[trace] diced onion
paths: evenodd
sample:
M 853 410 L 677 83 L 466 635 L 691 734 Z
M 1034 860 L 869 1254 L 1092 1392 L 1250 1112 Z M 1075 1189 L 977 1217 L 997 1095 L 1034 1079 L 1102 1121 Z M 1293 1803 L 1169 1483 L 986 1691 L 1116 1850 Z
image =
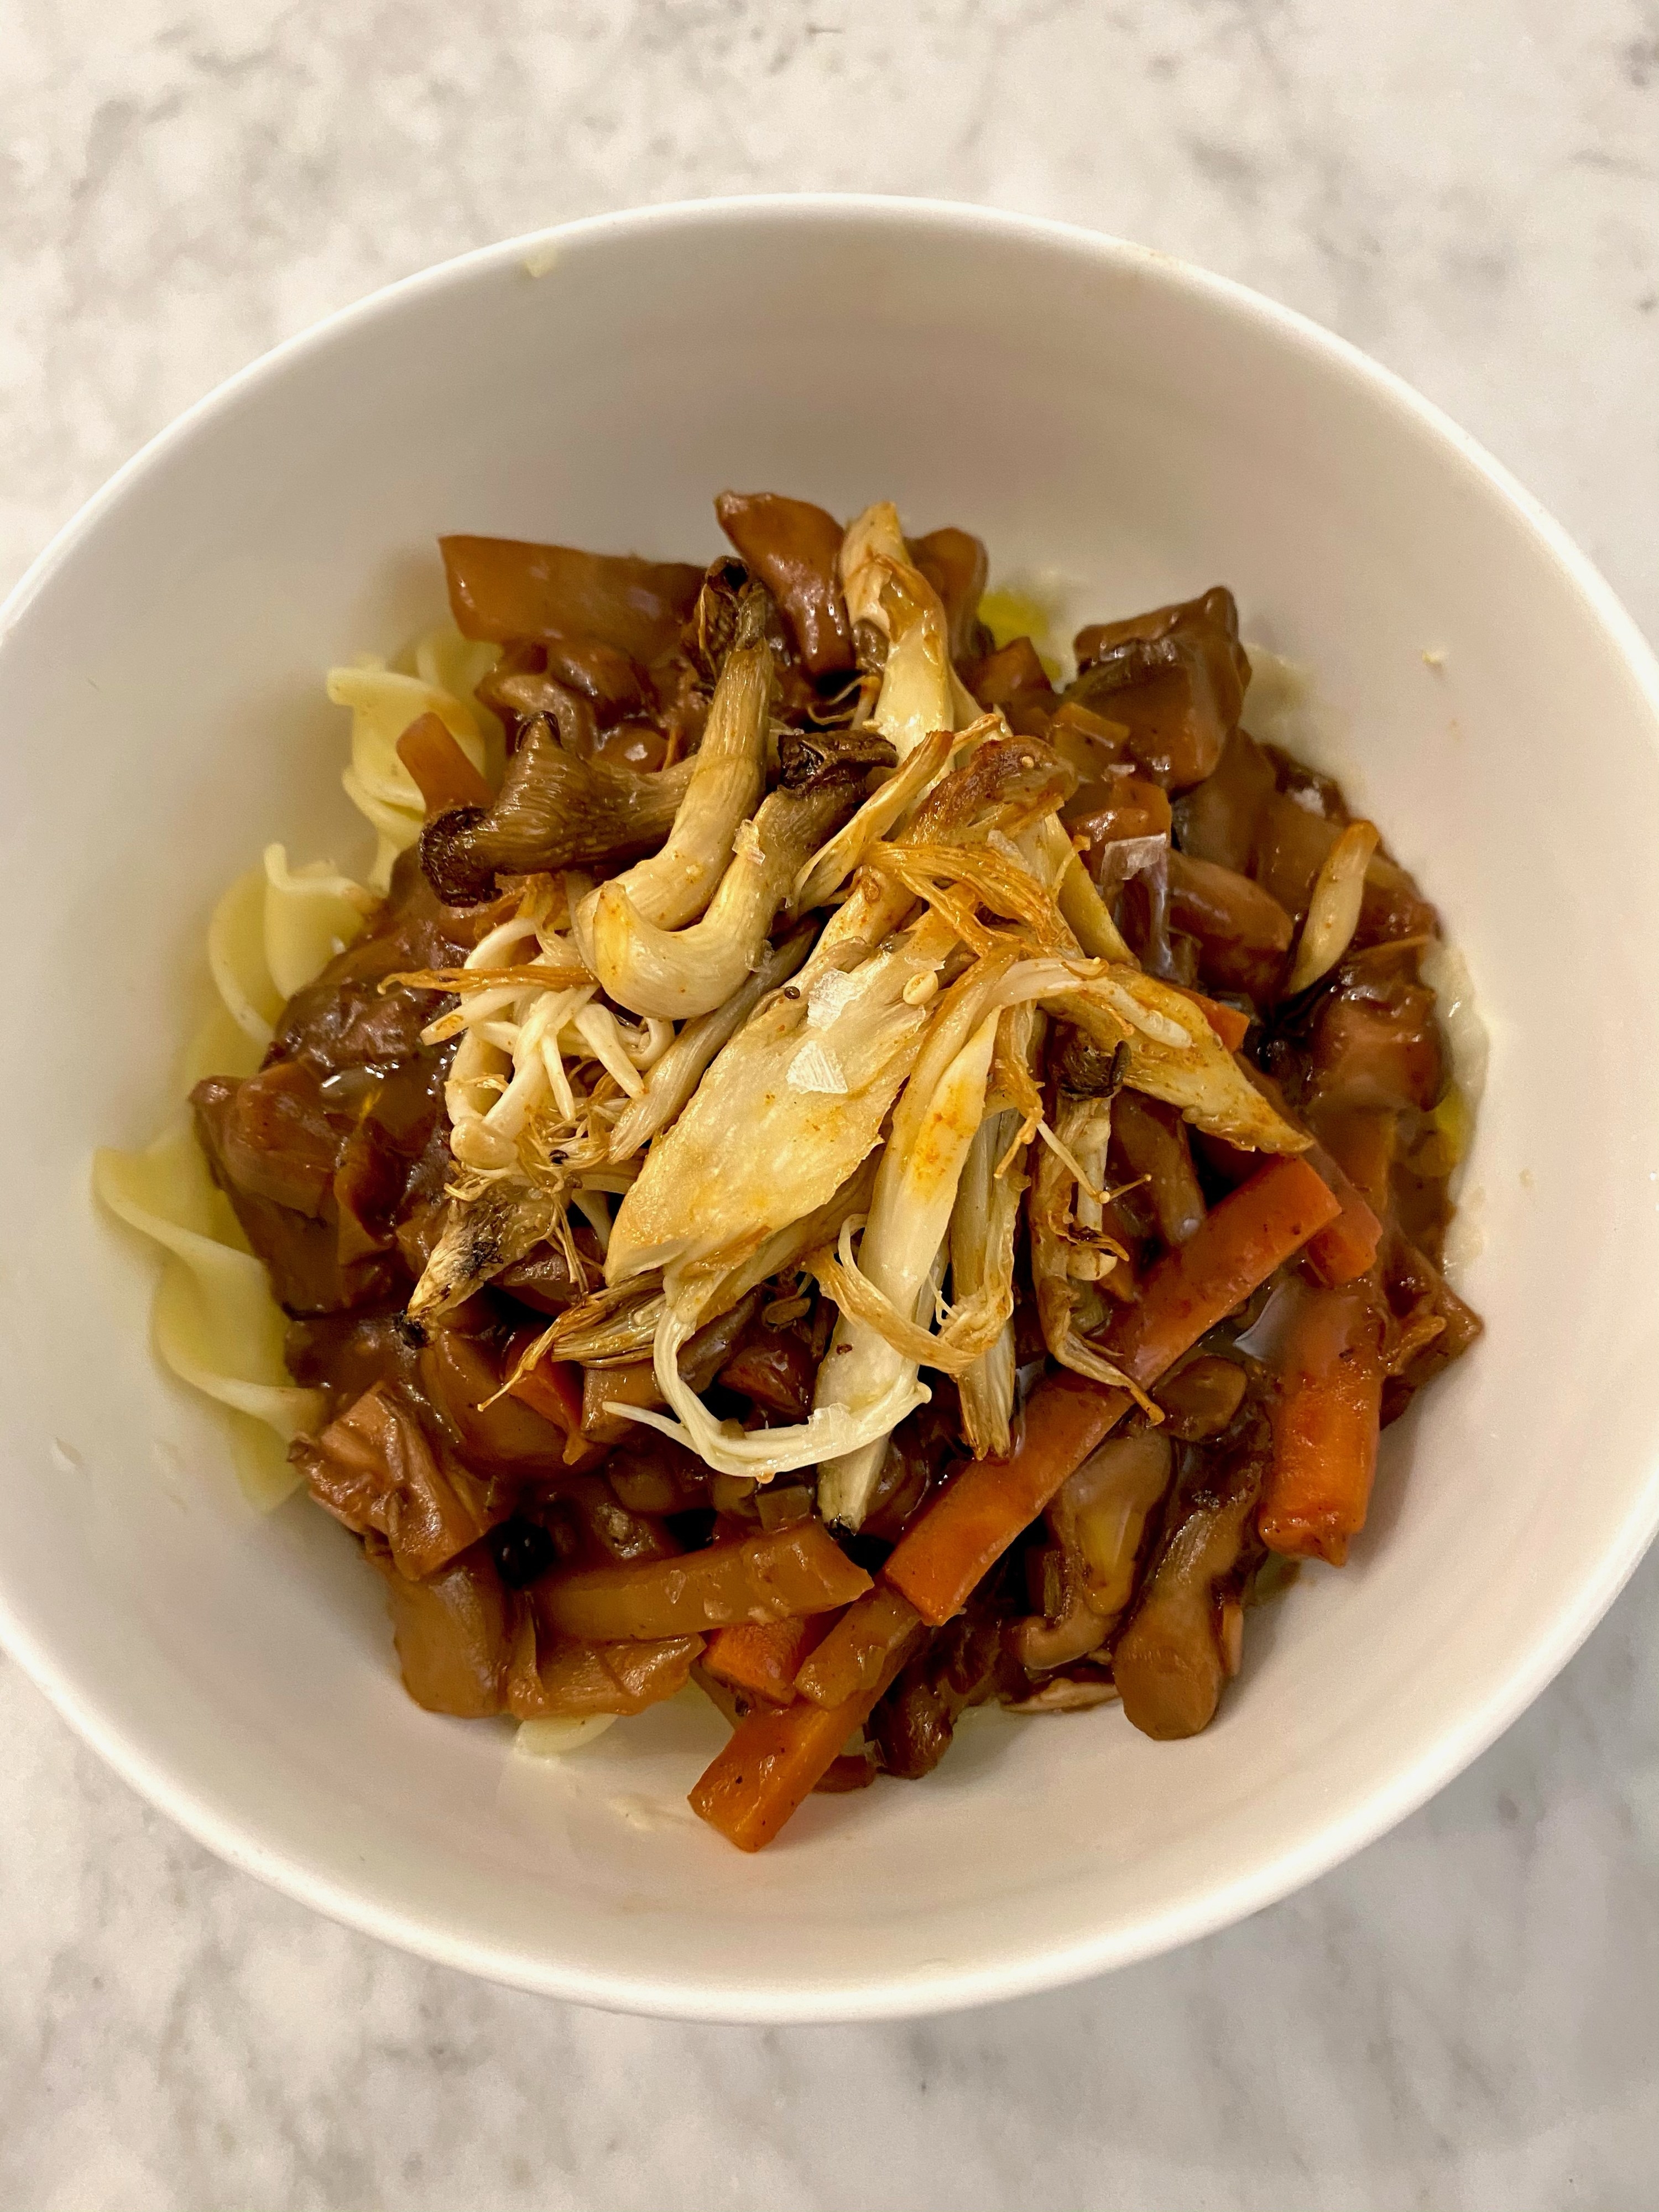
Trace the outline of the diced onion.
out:
M 1329 971 L 1346 951 L 1358 925 L 1364 894 L 1366 871 L 1379 843 L 1378 833 L 1372 823 L 1363 820 L 1350 823 L 1334 845 L 1318 872 L 1287 988 L 1287 995 L 1295 996 Z

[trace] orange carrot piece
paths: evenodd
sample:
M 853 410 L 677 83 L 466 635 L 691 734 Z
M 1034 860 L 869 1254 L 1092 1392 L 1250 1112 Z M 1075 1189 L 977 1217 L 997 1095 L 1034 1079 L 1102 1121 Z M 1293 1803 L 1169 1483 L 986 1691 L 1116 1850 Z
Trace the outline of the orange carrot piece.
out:
M 491 806 L 495 795 L 483 776 L 474 766 L 451 731 L 435 713 L 426 712 L 411 723 L 398 739 L 396 751 L 419 789 L 428 817 L 460 806 Z
M 1347 1171 L 1342 1160 L 1316 1136 L 1301 1157 L 1328 1185 L 1340 1204 L 1340 1215 L 1309 1241 L 1304 1256 L 1318 1278 L 1332 1287 L 1355 1279 L 1371 1267 L 1383 1231 L 1377 1208 L 1386 1204 L 1387 1170 L 1383 1169 L 1382 1199 L 1374 1189 L 1362 1188 Z M 1285 1099 L 1282 1089 L 1272 1078 L 1244 1063 L 1249 1079 L 1299 1131 L 1307 1127 Z M 1396 1118 L 1391 1112 L 1386 1117 L 1391 1124 Z
M 563 1430 L 568 1436 L 580 1436 L 582 1408 L 582 1370 L 573 1363 L 544 1360 L 514 1377 L 507 1387 L 507 1392 Z
M 578 1472 L 588 1471 L 605 1459 L 610 1446 L 585 1437 L 581 1425 L 583 1370 L 572 1363 L 544 1360 L 507 1385 L 507 1392 L 565 1431 L 566 1439 L 563 1458 L 566 1467 Z
M 1241 1009 L 1217 1000 L 1189 987 L 1176 986 L 1202 1011 L 1216 1035 L 1229 1051 L 1236 1051 L 1241 1048 L 1249 1032 L 1251 1017 Z
M 1064 1371 L 1045 1377 L 1027 1400 L 1012 1452 L 1005 1459 L 975 1461 L 962 1469 L 912 1522 L 882 1570 L 883 1577 L 906 1598 L 928 1625 L 938 1627 L 962 1610 L 973 1589 L 1022 1529 L 1041 1513 L 1069 1474 L 1091 1454 L 1133 1403 L 1130 1395 Z
M 1387 1167 L 1382 1172 L 1382 1199 L 1374 1199 L 1374 1192 L 1364 1190 L 1334 1153 L 1315 1139 L 1302 1158 L 1334 1191 L 1343 1212 L 1316 1237 L 1310 1237 L 1304 1257 L 1321 1283 L 1351 1283 L 1376 1261 L 1376 1249 L 1382 1239 L 1382 1225 L 1375 1207 L 1387 1204 Z
M 918 1632 L 914 1624 L 893 1646 L 876 1682 L 842 1704 L 828 1709 L 800 1699 L 785 1708 L 757 1706 L 739 1724 L 688 1796 L 693 1810 L 741 1850 L 756 1852 L 772 1839 L 831 1768 L 856 1730 L 860 1728 L 912 1650 Z
M 1332 1161 L 1334 1176 L 1328 1177 L 1341 1207 L 1337 1218 L 1310 1240 L 1304 1255 L 1309 1265 L 1323 1284 L 1334 1288 L 1365 1274 L 1374 1263 L 1383 1226 L 1362 1194 Z M 1322 1157 L 1314 1164 L 1322 1174 L 1326 1163 Z
M 873 1707 L 873 1696 L 828 1710 L 799 1700 L 786 1708 L 756 1706 L 741 1723 L 688 1796 L 691 1808 L 742 1850 L 757 1851 L 771 1840 L 806 1798 Z
M 1027 1402 L 1020 1438 L 1007 1460 L 975 1462 L 963 1469 L 924 1509 L 907 1530 L 881 1572 L 935 1626 L 960 1612 L 977 1583 L 1129 1407 L 1129 1395 L 1064 1373 L 1047 1377 Z M 1273 1158 L 1219 1202 L 1184 1245 L 1170 1252 L 1148 1272 L 1135 1304 L 1121 1309 L 1107 1340 L 1108 1354 L 1146 1389 L 1340 1211 L 1339 1203 L 1319 1176 L 1296 1157 Z
M 1279 1389 L 1271 1413 L 1274 1448 L 1259 1514 L 1260 1536 L 1271 1551 L 1295 1558 L 1321 1558 L 1337 1566 L 1345 1563 L 1350 1539 L 1364 1527 L 1375 1471 L 1384 1376 L 1382 1313 L 1372 1284 L 1364 1279 L 1337 1289 L 1304 1290 L 1275 1362 Z
M 1295 1155 L 1273 1158 L 1219 1202 L 1185 1244 L 1169 1252 L 1146 1273 L 1137 1303 L 1119 1310 L 1106 1340 L 1105 1353 L 1142 1388 L 1147 1388 L 1187 1351 L 1341 1212 L 1340 1202 L 1315 1170 Z
M 793 1698 L 798 1669 L 823 1632 L 826 1621 L 820 1617 L 800 1617 L 764 1623 L 746 1622 L 718 1628 L 710 1636 L 702 1661 L 707 1671 L 732 1687 L 775 1704 L 787 1705 Z
M 826 1709 L 846 1703 L 878 1679 L 896 1642 L 919 1625 L 919 1614 L 897 1589 L 878 1586 L 841 1616 L 799 1670 L 795 1682 L 796 1693 Z

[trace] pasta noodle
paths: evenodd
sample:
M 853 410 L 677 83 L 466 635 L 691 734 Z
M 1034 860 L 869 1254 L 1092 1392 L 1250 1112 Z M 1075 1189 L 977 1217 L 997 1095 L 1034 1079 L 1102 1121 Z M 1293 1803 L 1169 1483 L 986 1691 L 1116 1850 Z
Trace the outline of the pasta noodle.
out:
M 231 1410 L 238 1473 L 251 1503 L 267 1510 L 289 1494 L 300 1480 L 285 1456 L 292 1436 L 317 1421 L 321 1395 L 289 1382 L 283 1358 L 284 1318 L 270 1294 L 265 1270 L 246 1244 L 228 1200 L 213 1182 L 188 1121 L 181 1116 L 147 1150 L 133 1153 L 103 1149 L 94 1157 L 94 1188 L 109 1210 L 161 1246 L 167 1255 L 153 1305 L 153 1340 L 165 1364 L 182 1380 Z
M 184 1097 L 204 1075 L 247 1075 L 259 1066 L 285 1003 L 356 938 L 378 906 L 397 855 L 417 837 L 423 820 L 419 793 L 395 751 L 398 737 L 422 713 L 437 713 L 477 766 L 485 763 L 492 740 L 464 697 L 493 663 L 497 651 L 440 630 L 417 644 L 412 675 L 371 660 L 330 672 L 328 695 L 354 715 L 345 789 L 378 835 L 369 889 L 322 860 L 293 867 L 283 844 L 267 846 L 261 866 L 239 878 L 221 897 L 209 924 L 206 951 L 217 1001 L 181 1058 L 176 1087 Z M 185 1113 L 144 1151 L 100 1150 L 94 1158 L 94 1190 L 108 1210 L 161 1247 L 166 1255 L 153 1306 L 154 1343 L 165 1364 L 184 1382 L 226 1407 L 239 1479 L 251 1504 L 267 1511 L 289 1495 L 301 1480 L 287 1458 L 288 1443 L 320 1418 L 321 1394 L 294 1386 L 283 1362 L 285 1318 L 224 1194 L 214 1182 Z
M 326 688 L 331 700 L 352 710 L 351 757 L 342 780 L 348 796 L 376 830 L 378 849 L 368 878 L 371 888 L 383 896 L 389 888 L 392 867 L 398 855 L 417 840 L 425 817 L 419 789 L 395 750 L 399 738 L 422 714 L 434 713 L 443 721 L 476 768 L 485 769 L 489 756 L 477 714 L 465 698 L 495 661 L 496 648 L 471 645 L 456 633 L 451 641 L 439 635 L 423 640 L 416 653 L 416 673 L 401 673 L 372 655 L 329 672 Z M 462 695 L 447 687 L 448 681 L 462 687 Z
M 222 1003 L 235 1025 L 262 1053 L 269 1045 L 283 1005 L 356 937 L 378 902 L 372 893 L 323 862 L 290 869 L 284 847 L 274 843 L 266 848 L 262 866 L 238 878 L 221 899 L 210 922 L 207 940 L 210 969 Z M 204 1067 L 203 1073 L 235 1073 L 239 1070 Z

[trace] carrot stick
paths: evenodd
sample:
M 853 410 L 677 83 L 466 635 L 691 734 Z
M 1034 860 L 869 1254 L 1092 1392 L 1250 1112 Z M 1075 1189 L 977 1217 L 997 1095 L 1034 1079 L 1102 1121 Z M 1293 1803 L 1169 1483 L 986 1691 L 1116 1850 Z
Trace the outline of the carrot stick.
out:
M 715 1629 L 705 1647 L 702 1663 L 707 1671 L 733 1688 L 776 1704 L 787 1705 L 794 1695 L 798 1669 L 823 1632 L 826 1621 L 821 1617 L 801 1617 L 765 1623 L 745 1622 Z
M 1271 1160 L 1218 1203 L 1186 1243 L 1167 1253 L 1146 1273 L 1138 1302 L 1118 1310 L 1106 1340 L 1105 1353 L 1144 1389 L 1341 1212 L 1340 1203 L 1321 1176 L 1300 1158 L 1282 1155 Z
M 878 1679 L 896 1640 L 919 1625 L 916 1611 L 896 1589 L 878 1587 L 847 1609 L 800 1668 L 795 1680 L 796 1693 L 827 1709 L 845 1703 Z
M 411 723 L 398 739 L 396 751 L 419 789 L 428 817 L 459 806 L 491 806 L 495 795 L 487 781 L 469 759 L 455 737 L 437 714 L 428 711 Z
M 1274 1445 L 1257 1525 L 1267 1548 L 1289 1557 L 1320 1557 L 1338 1566 L 1345 1562 L 1350 1539 L 1364 1526 L 1375 1470 L 1383 1378 L 1383 1318 L 1371 1283 L 1364 1280 L 1337 1289 L 1304 1291 L 1275 1363 L 1279 1388 L 1271 1415 Z
M 969 1594 L 1022 1529 L 1041 1513 L 1063 1482 L 1100 1443 L 1133 1403 L 1129 1395 L 1062 1370 L 1042 1380 L 1026 1403 L 1014 1449 L 1006 1459 L 975 1461 L 962 1469 L 912 1522 L 882 1570 L 884 1578 L 902 1595 L 930 1626 L 939 1626 L 963 1607 Z
M 1311 1240 L 1304 1257 L 1321 1281 L 1332 1287 L 1356 1279 L 1372 1267 L 1382 1236 L 1381 1215 L 1387 1208 L 1398 1116 L 1390 1109 L 1359 1109 L 1333 1117 L 1334 1127 L 1322 1127 L 1305 1156 L 1343 1203 L 1340 1217 Z
M 768 1844 L 805 1801 L 868 1717 L 915 1645 L 918 1632 L 914 1621 L 897 1636 L 875 1681 L 843 1703 L 828 1709 L 801 1699 L 783 1709 L 757 1706 L 744 1719 L 689 1795 L 694 1811 L 740 1849 L 755 1852 Z
M 1308 1160 L 1328 1183 L 1341 1206 L 1339 1216 L 1310 1239 L 1304 1256 L 1321 1281 L 1332 1288 L 1351 1282 L 1365 1273 L 1373 1266 L 1383 1226 L 1363 1194 L 1329 1157 L 1315 1147 Z
M 976 1583 L 1129 1407 L 1130 1396 L 1066 1373 L 1045 1378 L 1027 1402 L 1020 1438 L 1008 1459 L 973 1462 L 931 1500 L 908 1528 L 881 1571 L 931 1626 L 939 1626 L 961 1610 Z M 1155 1264 L 1145 1277 L 1137 1303 L 1121 1309 L 1107 1340 L 1107 1354 L 1146 1389 L 1340 1211 L 1339 1203 L 1316 1173 L 1295 1157 L 1273 1159 L 1221 1200 L 1187 1242 Z
M 1346 1171 L 1343 1162 L 1316 1138 L 1301 1157 L 1328 1185 L 1340 1203 L 1340 1215 L 1310 1239 L 1304 1256 L 1319 1279 L 1332 1287 L 1355 1279 L 1372 1267 L 1382 1233 L 1382 1223 L 1374 1207 L 1384 1204 L 1373 1191 L 1361 1188 Z M 1299 1131 L 1307 1127 L 1285 1099 L 1281 1086 L 1266 1073 L 1244 1064 L 1249 1079 Z
M 1229 1051 L 1237 1051 L 1242 1048 L 1250 1027 L 1250 1016 L 1240 1009 L 1213 999 L 1188 987 L 1176 986 L 1178 989 L 1202 1011 L 1216 1035 Z
M 572 1363 L 544 1360 L 508 1382 L 507 1392 L 565 1431 L 564 1465 L 577 1471 L 586 1472 L 605 1458 L 608 1446 L 587 1438 L 581 1431 L 583 1370 Z M 509 1346 L 509 1361 L 514 1356 Z

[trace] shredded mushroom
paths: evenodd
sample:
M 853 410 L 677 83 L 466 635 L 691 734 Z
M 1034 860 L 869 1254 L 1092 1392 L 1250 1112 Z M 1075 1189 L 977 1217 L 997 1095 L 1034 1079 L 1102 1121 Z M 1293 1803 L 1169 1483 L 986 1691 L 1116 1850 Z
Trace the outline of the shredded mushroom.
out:
M 802 867 L 791 890 L 791 908 L 799 914 L 826 902 L 866 855 L 871 847 L 909 811 L 944 771 L 957 740 L 952 730 L 933 730 L 880 785 L 852 817 Z
M 978 717 L 959 733 L 963 759 L 933 786 L 886 845 L 893 848 L 981 845 L 996 835 L 1012 837 L 1058 807 L 1075 787 L 1075 775 L 1048 747 L 1012 737 L 1000 714 Z M 873 947 L 902 923 L 917 901 L 901 866 L 883 871 L 866 865 L 857 872 L 849 895 L 824 926 L 804 975 L 807 981 L 853 946 Z
M 1127 1054 L 1123 1079 L 1129 1086 L 1179 1108 L 1185 1119 L 1204 1131 L 1248 1149 L 1275 1154 L 1305 1151 L 1310 1139 L 1293 1127 L 1252 1085 L 1216 1035 L 1201 1009 L 1179 988 L 1139 971 L 1115 967 L 1054 1000 L 1052 1007 L 1105 1050 L 1127 1043 Z
M 948 620 L 934 588 L 912 564 L 895 506 L 885 501 L 873 504 L 854 520 L 845 533 L 840 562 L 844 595 L 855 630 L 862 624 L 886 639 L 888 665 L 898 661 L 890 680 L 886 668 L 874 719 L 897 746 L 902 759 L 934 727 L 970 723 L 979 711 L 951 664 Z
M 545 1241 L 586 1285 L 569 1218 L 580 1217 L 604 1252 L 604 1280 L 519 1354 L 517 1375 L 551 1357 L 604 1372 L 651 1360 L 665 1409 L 614 1399 L 605 1411 L 673 1436 L 720 1474 L 758 1480 L 816 1463 L 823 1517 L 854 1529 L 863 1521 L 898 1422 L 928 1399 L 925 1368 L 957 1377 L 967 1441 L 981 1457 L 1010 1450 L 1016 1386 L 1012 1315 L 1018 1216 L 1026 1209 L 1037 1315 L 1052 1356 L 1076 1372 L 1115 1385 L 1126 1380 L 1089 1339 L 1104 1313 L 1099 1291 L 1125 1256 L 1104 1225 L 1112 1091 L 1127 1084 L 1233 1145 L 1289 1153 L 1308 1143 L 1240 1069 L 1190 995 L 1140 969 L 1060 816 L 1078 776 L 1055 750 L 977 708 L 957 674 L 941 598 L 911 558 L 893 507 L 878 502 L 847 528 L 839 563 L 870 721 L 776 730 L 769 596 L 730 562 L 704 580 L 686 648 L 714 696 L 692 759 L 652 778 L 576 757 L 543 720 L 529 723 L 496 806 L 429 825 L 428 867 L 481 896 L 504 854 L 615 860 L 630 837 L 660 848 L 597 885 L 570 871 L 529 874 L 459 969 L 410 974 L 405 983 L 453 994 L 424 1035 L 459 1040 L 445 1089 L 460 1180 L 410 1311 L 436 1317 Z M 805 1419 L 744 1431 L 703 1406 L 686 1348 L 778 1274 L 804 1268 L 838 1311 Z M 1358 823 L 1339 841 L 1316 884 L 1295 972 L 1324 973 L 1351 939 L 1375 832 Z M 1039 1088 L 1045 1024 L 1071 1024 L 1051 1110 Z M 781 909 L 805 917 L 775 946 L 768 936 Z
M 901 1113 L 878 1176 L 860 1267 L 864 1277 L 902 1319 L 915 1323 L 918 1295 L 931 1291 L 933 1271 L 948 1227 L 963 1160 L 981 1119 L 994 1040 L 997 1015 L 987 1014 L 958 1047 L 962 1028 L 977 1013 L 983 994 L 976 990 L 958 1008 L 941 1008 L 939 1030 L 905 1099 L 921 1091 L 917 1109 Z M 899 1349 L 867 1319 L 842 1313 L 819 1374 L 814 1409 L 838 1408 L 857 1414 L 917 1375 L 919 1346 Z M 821 1464 L 817 1493 L 825 1520 L 856 1528 L 860 1523 L 887 1450 L 885 1431 L 854 1451 Z M 955 1046 L 948 1062 L 928 1089 L 929 1061 Z
M 713 1060 L 770 991 L 788 980 L 806 957 L 817 933 L 811 926 L 799 929 L 781 944 L 766 949 L 754 969 L 720 1006 L 684 1026 L 653 1066 L 643 1091 L 619 1117 L 610 1140 L 609 1157 L 613 1163 L 623 1162 L 644 1147 L 683 1110 Z
M 678 929 L 703 910 L 725 871 L 739 828 L 753 810 L 763 786 L 773 659 L 765 635 L 767 595 L 753 586 L 739 599 L 736 632 L 716 687 L 705 732 L 668 837 L 661 850 L 600 888 L 603 893 L 625 896 L 643 921 L 662 929 Z M 593 913 L 602 892 L 594 892 L 578 910 L 574 931 L 579 946 L 591 943 Z
M 642 915 L 622 883 L 602 884 L 587 910 L 594 969 L 611 998 L 641 1013 L 686 1019 L 714 1010 L 759 963 L 775 915 L 809 858 L 854 807 L 867 768 L 873 758 L 891 761 L 891 752 L 878 739 L 872 746 L 826 735 L 815 744 L 786 739 L 781 784 L 737 830 L 734 854 L 702 920 L 678 932 L 656 927 Z
M 981 962 L 958 981 L 940 1005 L 923 1053 L 900 1103 L 878 1174 L 858 1271 L 901 1323 L 915 1321 L 914 1310 L 946 1238 L 964 1162 L 983 1115 L 1000 1014 L 1006 1006 L 1035 1000 L 1069 978 L 1060 962 L 1018 961 L 1006 951 Z M 963 1312 L 951 1317 L 927 1355 L 903 1328 L 884 1320 L 876 1301 L 866 1294 L 857 1317 L 844 1311 L 819 1372 L 815 1406 L 860 1410 L 922 1364 L 951 1366 L 957 1345 L 975 1358 L 989 1348 L 1006 1316 L 995 1299 L 982 1299 L 969 1322 Z M 855 1528 L 860 1524 L 885 1455 L 884 1437 L 871 1439 L 841 1462 L 820 1468 L 819 1502 L 825 1518 Z M 850 1274 L 850 1254 L 838 1255 L 842 1279 Z
M 952 1288 L 957 1299 L 994 1298 L 1012 1315 L 1014 1294 L 1014 1261 L 1019 1204 L 1027 1184 L 1016 1163 L 1024 1148 L 1018 1139 L 1020 1116 L 1013 1109 L 987 1115 L 975 1137 L 963 1170 L 949 1230 Z M 1016 1376 L 1012 1319 L 1006 1317 L 993 1342 L 957 1376 L 966 1435 L 976 1457 L 1005 1456 L 1010 1447 Z M 1003 1017 L 1011 1021 L 1021 1009 Z
M 785 790 L 775 791 L 738 830 L 733 857 L 708 910 L 700 921 L 678 932 L 655 927 L 642 917 L 627 892 L 613 883 L 600 886 L 589 921 L 593 965 L 606 991 L 615 1000 L 641 1013 L 684 1019 L 713 1012 L 738 988 L 759 962 L 772 921 L 799 867 L 848 808 L 851 795 L 844 787 L 798 795 Z
M 1040 1323 L 1048 1351 L 1060 1364 L 1102 1384 L 1127 1389 L 1156 1420 L 1162 1416 L 1121 1369 L 1094 1348 L 1077 1327 L 1076 1316 L 1085 1285 L 1098 1281 L 1125 1257 L 1122 1248 L 1101 1229 L 1087 1227 L 1084 1210 L 1092 1205 L 1097 1218 L 1103 1194 L 1090 1176 L 1103 1167 L 1110 1121 L 1110 1097 L 1079 1097 L 1062 1091 L 1056 1117 L 1054 1144 L 1041 1147 L 1034 1175 L 1030 1211 L 1032 1278 Z

